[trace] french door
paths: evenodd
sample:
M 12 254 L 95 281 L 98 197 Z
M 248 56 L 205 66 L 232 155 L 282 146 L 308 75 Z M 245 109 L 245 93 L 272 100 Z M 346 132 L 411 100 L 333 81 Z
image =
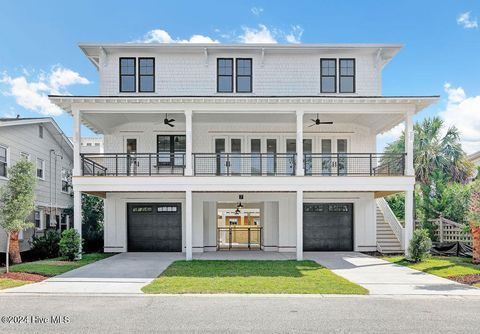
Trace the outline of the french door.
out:
M 322 175 L 343 175 L 347 174 L 348 168 L 348 163 L 346 155 L 348 151 L 348 139 L 338 138 L 334 139 L 328 138 L 322 138 L 320 145 L 322 155 L 321 160 L 321 167 Z
M 242 138 L 215 138 L 214 145 L 215 145 L 216 161 L 216 175 L 242 175 L 242 160 L 241 156 L 242 150 Z
M 313 143 L 312 139 L 303 139 L 304 164 L 305 168 L 305 175 L 310 175 L 312 172 L 312 159 L 311 152 L 312 154 Z M 295 175 L 295 164 L 296 166 L 295 156 L 293 153 L 296 153 L 296 139 L 286 139 L 286 150 L 287 154 L 292 153 L 292 156 L 290 157 L 291 161 L 287 166 L 287 175 Z

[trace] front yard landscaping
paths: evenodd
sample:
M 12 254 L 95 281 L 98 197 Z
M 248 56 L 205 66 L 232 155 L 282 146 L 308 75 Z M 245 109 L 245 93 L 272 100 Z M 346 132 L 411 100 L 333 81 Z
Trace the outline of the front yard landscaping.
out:
M 192 293 L 233 293 L 284 294 L 368 294 L 368 290 L 337 275 L 313 261 L 245 261 L 195 260 L 193 261 L 177 261 L 173 263 L 157 278 L 151 283 L 142 289 L 146 293 L 171 293 L 175 294 Z
M 438 276 L 466 284 L 471 284 L 474 286 L 480 287 L 480 265 L 473 265 L 470 258 L 458 257 L 448 257 L 434 256 L 418 263 L 413 263 L 408 261 L 402 256 L 387 256 L 382 259 L 404 266 Z
M 10 273 L 6 273 L 0 274 L 0 290 L 40 281 L 44 279 L 58 275 L 94 262 L 95 262 L 106 258 L 114 254 L 96 253 L 92 253 L 88 254 L 83 254 L 82 259 L 78 261 L 67 261 L 62 257 L 30 262 L 10 266 Z

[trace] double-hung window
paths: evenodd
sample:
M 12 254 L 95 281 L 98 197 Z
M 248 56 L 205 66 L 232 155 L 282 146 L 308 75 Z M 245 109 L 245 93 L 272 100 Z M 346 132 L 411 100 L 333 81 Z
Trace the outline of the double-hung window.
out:
M 158 166 L 184 166 L 185 162 L 184 161 L 186 149 L 186 135 L 157 135 L 157 146 L 158 158 L 157 160 Z
M 355 59 L 339 59 L 339 79 L 340 77 L 339 84 L 339 89 L 340 93 L 355 93 Z
M 7 147 L 1 146 L 0 147 L 0 177 L 7 177 L 8 162 L 7 159 L 7 151 L 8 153 Z
M 336 93 L 336 59 L 321 59 L 321 93 Z
M 217 58 L 217 92 L 222 93 L 233 93 L 233 58 Z
M 136 58 L 120 58 L 119 70 L 120 72 L 120 92 L 136 92 Z
M 43 180 L 45 179 L 45 161 L 41 159 L 37 158 L 36 163 L 37 166 L 36 169 L 37 178 Z
M 139 58 L 139 92 L 155 92 L 155 78 L 154 74 L 155 70 L 155 58 Z
M 241 93 L 252 93 L 252 58 L 236 58 L 236 92 Z

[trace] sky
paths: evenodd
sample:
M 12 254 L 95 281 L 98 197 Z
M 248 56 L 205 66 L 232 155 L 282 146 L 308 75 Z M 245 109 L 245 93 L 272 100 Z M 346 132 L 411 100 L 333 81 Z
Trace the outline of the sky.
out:
M 383 95 L 441 95 L 440 101 L 415 116 L 416 122 L 438 114 L 448 126 L 456 125 L 461 132 L 464 150 L 469 153 L 480 150 L 480 32 L 479 24 L 480 0 L 409 0 L 387 1 L 383 0 L 251 1 L 157 1 L 95 0 L 70 1 L 28 0 L 18 1 L 0 0 L 0 117 L 14 117 L 18 114 L 25 117 L 53 116 L 65 133 L 70 136 L 72 132 L 72 118 L 48 101 L 47 94 L 99 95 L 98 72 L 77 46 L 83 42 L 130 42 L 163 43 L 168 42 L 275 43 L 401 43 L 405 46 L 383 70 Z M 402 126 L 398 126 L 377 138 L 379 150 L 399 136 Z M 83 135 L 92 135 L 85 128 Z

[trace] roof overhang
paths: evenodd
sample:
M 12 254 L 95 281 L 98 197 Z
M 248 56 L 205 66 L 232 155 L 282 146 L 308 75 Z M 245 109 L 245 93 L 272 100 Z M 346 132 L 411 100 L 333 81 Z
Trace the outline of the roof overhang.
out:
M 354 52 L 357 53 L 371 54 L 381 61 L 383 66 L 393 58 L 403 46 L 402 44 L 268 44 L 262 43 L 256 44 L 231 44 L 209 43 L 80 43 L 79 46 L 84 53 L 95 66 L 99 68 L 101 54 L 128 52 L 155 53 L 199 53 L 206 54 L 228 52 L 244 52 L 257 53 L 263 56 L 270 54 L 319 54 L 331 55 Z
M 416 113 L 438 101 L 439 96 L 346 96 L 342 97 L 334 96 L 284 96 L 280 97 L 268 96 L 259 97 L 255 96 L 242 97 L 230 96 L 136 96 L 66 96 L 50 95 L 50 101 L 70 114 L 76 109 L 81 111 L 83 115 L 100 113 L 113 115 L 124 113 L 133 114 L 138 113 L 147 114 L 164 113 L 182 113 L 186 110 L 191 110 L 195 113 L 217 113 L 221 114 L 230 113 L 269 113 L 273 114 L 282 113 L 293 113 L 299 109 L 307 113 L 342 114 L 388 114 L 390 118 L 389 122 L 376 129 L 377 133 L 387 131 L 404 119 L 406 111 Z M 94 123 L 83 117 L 82 122 L 95 133 L 103 133 Z

